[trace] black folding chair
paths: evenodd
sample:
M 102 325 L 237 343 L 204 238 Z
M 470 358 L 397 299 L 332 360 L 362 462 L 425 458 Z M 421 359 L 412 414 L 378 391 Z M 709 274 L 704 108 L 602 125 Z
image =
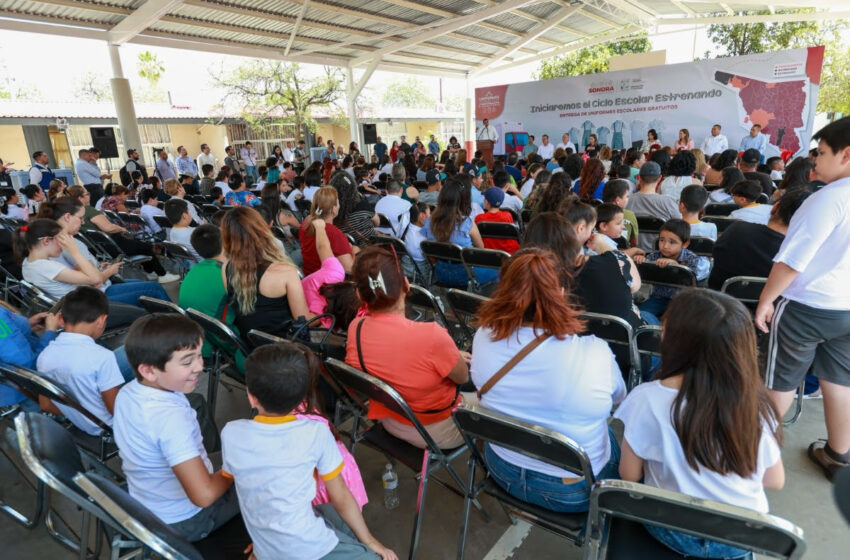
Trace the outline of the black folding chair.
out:
M 753 311 L 757 305 L 762 291 L 768 279 L 763 277 L 743 276 L 735 276 L 725 280 L 720 291 L 729 295 L 740 301 Z
M 445 242 L 427 241 L 422 241 L 420 246 L 423 253 L 431 268 L 431 280 L 430 284 L 442 288 L 457 288 L 468 289 L 470 282 L 467 271 L 467 283 L 463 285 L 449 284 L 438 279 L 436 272 L 436 268 L 435 261 L 441 261 L 447 263 L 464 266 L 465 270 L 462 254 L 462 248 L 457 244 Z
M 722 234 L 728 227 L 734 223 L 738 222 L 740 220 L 726 216 L 719 216 L 707 215 L 702 218 L 703 222 L 713 223 L 717 226 L 718 236 Z
M 664 224 L 664 220 L 656 217 L 644 215 L 636 215 L 639 233 L 638 235 L 639 241 L 639 245 L 642 247 L 651 247 L 656 243 L 661 227 Z
M 201 205 L 201 209 L 203 214 L 206 218 L 210 218 L 223 208 L 217 205 L 205 203 Z
M 585 557 L 590 560 L 634 560 L 651 558 L 655 560 L 676 560 L 686 558 L 659 542 L 646 531 L 644 524 L 658 526 L 776 558 L 795 559 L 802 558 L 806 548 L 803 530 L 787 520 L 771 515 L 739 507 L 698 498 L 637 483 L 618 480 L 604 480 L 597 483 L 590 496 L 589 535 Z
M 43 521 L 49 534 L 62 545 L 79 554 L 80 558 L 99 558 L 105 524 L 113 534 L 110 543 L 112 550 L 112 558 L 117 559 L 119 550 L 133 544 L 123 542 L 114 531 L 119 530 L 97 505 L 93 504 L 80 491 L 74 481 L 76 474 L 89 470 L 93 465 L 87 462 L 67 430 L 47 416 L 35 413 L 19 413 L 14 420 L 18 446 L 22 460 L 42 485 L 43 509 L 47 511 Z M 50 490 L 71 501 L 82 513 L 81 529 L 76 531 L 50 507 Z M 88 547 L 91 519 L 93 515 L 96 520 L 94 550 L 90 552 Z M 60 531 L 58 523 L 64 525 L 68 531 Z
M 311 201 L 305 198 L 301 198 L 295 200 L 296 209 L 300 215 L 302 220 L 309 216 L 312 204 Z
M 109 480 L 95 473 L 79 473 L 73 477 L 74 483 L 88 496 L 89 500 L 103 510 L 123 532 L 132 536 L 146 548 L 164 558 L 178 560 L 204 560 L 201 552 L 139 502 L 132 497 L 124 490 Z
M 522 225 L 522 221 L 520 215 L 516 211 L 511 208 L 502 208 L 502 210 L 508 213 L 511 217 L 515 226 L 521 229 Z
M 410 468 L 419 477 L 419 487 L 409 557 L 412 560 L 415 556 L 421 528 L 428 482 L 431 480 L 462 496 L 466 495 L 465 482 L 450 463 L 467 450 L 465 445 L 449 450 L 444 450 L 439 447 L 418 419 L 413 411 L 397 391 L 386 382 L 332 358 L 325 361 L 326 370 L 332 375 L 339 385 L 353 395 L 357 395 L 361 404 L 370 401 L 377 402 L 405 418 L 413 425 L 426 444 L 426 448 L 422 449 L 389 434 L 380 422 L 373 423 L 364 430 L 352 432 L 351 444 L 352 452 L 357 442 L 362 442 Z M 442 468 L 448 472 L 456 487 L 431 474 Z
M 102 212 L 109 222 L 122 227 L 125 227 L 126 225 L 117 212 L 107 210 L 103 210 Z
M 119 215 L 122 221 L 129 226 L 135 227 L 137 229 L 128 229 L 131 235 L 137 239 L 147 242 L 154 242 L 158 241 L 151 231 L 146 221 L 139 215 L 126 212 L 119 212 Z
M 396 237 L 390 236 L 377 236 L 374 240 L 374 244 L 379 245 L 392 245 L 395 251 L 402 263 L 404 269 L 410 269 L 405 271 L 411 283 L 427 284 L 429 280 L 429 275 L 428 270 L 414 260 L 407 250 L 406 246 L 402 240 Z
M 698 237 L 691 237 L 688 249 L 696 254 L 700 256 L 711 257 L 713 256 L 713 251 L 715 242 L 712 238 L 696 236 Z
M 463 344 L 464 336 L 462 332 L 457 332 L 454 325 L 449 321 L 439 300 L 431 292 L 420 286 L 411 283 L 410 289 L 406 296 L 407 317 L 415 321 L 420 322 L 434 321 L 446 328 L 452 338 L 459 347 Z
M 468 274 L 471 280 L 474 291 L 481 293 L 489 294 L 498 285 L 498 280 L 485 282 L 480 279 L 476 272 L 475 268 L 499 271 L 506 260 L 510 258 L 510 254 L 504 251 L 499 250 L 470 247 L 466 247 L 462 249 L 462 258 Z
M 135 255 L 131 256 L 126 254 L 110 235 L 98 230 L 92 230 L 82 231 L 81 229 L 80 234 L 91 243 L 96 245 L 107 255 L 113 259 L 118 258 L 127 265 L 132 266 L 138 266 L 146 262 L 150 261 L 153 257 L 149 255 Z
M 473 323 L 477 320 L 479 306 L 490 298 L 484 296 L 457 289 L 449 289 L 445 295 L 463 332 L 466 343 L 465 347 L 470 350 L 475 333 L 475 327 Z
M 476 226 L 482 239 L 504 239 L 517 241 L 519 244 L 521 241 L 520 229 L 517 225 L 503 222 L 495 222 L 483 221 L 477 223 Z
M 181 279 L 185 278 L 188 271 L 192 264 L 198 262 L 196 257 L 191 254 L 186 247 L 178 243 L 167 241 L 160 242 L 162 243 L 164 254 L 174 261 L 177 265 Z
M 470 506 L 482 491 L 499 502 L 511 518 L 518 517 L 582 546 L 585 537 L 586 513 L 559 513 L 535 505 L 516 498 L 501 488 L 490 476 L 479 445 L 492 444 L 568 471 L 584 478 L 589 492 L 595 480 L 590 461 L 585 452 L 576 442 L 564 435 L 549 429 L 481 407 L 482 406 L 456 408 L 452 414 L 458 428 L 463 436 L 470 454 L 467 478 L 467 492 L 464 505 L 457 559 L 463 560 L 469 521 Z M 475 472 L 480 466 L 487 474 L 479 483 L 475 483 Z
M 140 296 L 138 304 L 150 313 L 174 313 L 186 316 L 186 312 L 178 305 L 172 302 L 159 299 L 147 296 Z
M 591 334 L 607 342 L 617 361 L 623 375 L 627 380 L 629 391 L 641 382 L 641 363 L 632 327 L 628 322 L 620 317 L 600 313 L 586 312 L 581 315 L 586 324 L 586 331 L 582 334 Z
M 388 217 L 380 213 L 376 213 L 377 218 L 378 216 L 379 223 L 378 227 L 389 229 L 394 234 L 396 233 Z
M 165 216 L 155 215 L 157 216 L 153 216 L 154 222 L 160 227 L 165 230 L 173 227 L 173 225 L 169 219 Z
M 18 284 L 18 294 L 22 304 L 26 307 L 27 314 L 31 315 L 35 313 L 50 311 L 56 305 L 57 300 L 48 295 L 39 288 L 25 280 L 20 280 Z
M 717 216 L 721 217 L 728 216 L 740 207 L 736 204 L 732 203 L 710 203 L 705 208 L 705 214 L 709 216 Z
M 129 199 L 124 202 L 125 209 L 126 208 L 129 210 L 133 210 L 140 209 L 141 205 L 140 202 L 139 202 L 135 200 Z
M 660 267 L 654 263 L 647 262 L 637 265 L 642 282 L 646 284 L 678 288 L 688 287 L 692 287 L 696 286 L 696 278 L 693 272 L 687 267 L 676 264 L 671 264 L 664 267 Z
M 523 223 L 523 227 L 527 225 L 531 220 L 532 219 L 533 211 L 529 209 L 523 209 L 520 214 L 521 220 L 522 225 Z

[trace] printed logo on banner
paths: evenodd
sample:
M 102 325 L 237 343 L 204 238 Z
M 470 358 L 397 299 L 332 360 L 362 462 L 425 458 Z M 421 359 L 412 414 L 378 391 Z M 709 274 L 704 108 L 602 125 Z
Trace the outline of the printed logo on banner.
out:
M 607 93 L 615 91 L 614 84 L 613 80 L 605 80 L 601 81 L 596 81 L 591 83 L 587 93 L 594 94 Z
M 476 120 L 480 121 L 485 118 L 489 119 L 493 119 L 501 115 L 504 108 L 505 96 L 508 86 L 503 84 L 502 86 L 493 86 L 482 88 L 477 88 L 475 93 L 476 101 Z

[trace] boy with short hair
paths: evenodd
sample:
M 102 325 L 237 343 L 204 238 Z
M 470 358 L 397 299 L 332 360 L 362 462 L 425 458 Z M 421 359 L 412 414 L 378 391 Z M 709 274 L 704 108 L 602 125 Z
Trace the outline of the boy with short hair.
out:
M 474 222 L 478 224 L 482 222 L 496 222 L 513 224 L 513 216 L 508 212 L 500 209 L 506 195 L 502 188 L 494 187 L 489 187 L 484 194 L 484 212 L 475 216 Z M 505 251 L 511 254 L 519 250 L 520 246 L 518 241 L 510 239 L 483 238 L 483 243 L 485 248 Z
M 340 475 L 344 465 L 335 439 L 326 423 L 294 415 L 306 398 L 318 365 L 308 349 L 292 343 L 265 345 L 253 351 L 246 362 L 246 381 L 248 401 L 259 413 L 253 418 L 230 421 L 222 431 L 223 463 L 222 475 L 233 479 L 243 511 L 243 519 L 253 542 L 253 553 L 259 559 L 298 559 L 397 560 L 397 556 L 371 535 L 354 498 Z M 315 476 L 322 477 L 331 503 L 314 507 L 311 503 L 316 493 Z
M 214 166 L 210 164 L 204 164 L 201 168 L 202 174 L 202 178 L 200 182 L 200 193 L 204 195 L 209 195 L 211 190 L 215 185 L 215 180 L 213 176 Z
M 133 323 L 127 335 L 126 353 L 137 378 L 121 388 L 115 402 L 114 432 L 130 494 L 183 537 L 192 542 L 203 539 L 238 513 L 238 505 L 231 480 L 214 471 L 203 442 L 201 426 L 187 396 L 195 390 L 204 367 L 201 351 L 203 331 L 197 323 L 179 314 L 152 314 L 140 318 Z
M 192 217 L 189 212 L 188 204 L 185 200 L 178 198 L 172 198 L 165 203 L 164 210 L 166 216 L 172 225 L 168 235 L 170 241 L 181 245 L 186 248 L 194 260 L 189 266 L 202 259 L 192 246 L 190 241 L 193 231 L 197 228 L 189 227 L 192 222 Z
M 741 220 L 764 225 L 768 223 L 773 205 L 767 204 L 761 204 L 757 202 L 762 193 L 762 188 L 757 182 L 750 180 L 745 180 L 737 183 L 730 188 L 730 193 L 735 204 L 740 208 L 730 213 L 730 217 Z
M 623 209 L 625 237 L 631 247 L 637 247 L 639 230 L 635 213 L 626 208 L 631 190 L 630 182 L 625 179 L 615 179 L 605 183 L 602 193 L 602 199 L 604 203 L 609 203 L 614 204 Z
M 424 225 L 425 220 L 430 217 L 430 206 L 422 202 L 413 202 L 409 211 L 409 224 L 401 233 L 401 238 L 411 259 L 415 261 L 420 270 L 425 270 L 426 266 L 425 257 L 421 249 L 421 242 L 426 239 L 421 232 Z M 405 274 L 410 277 L 413 277 L 412 270 L 405 266 Z M 402 264 L 406 264 L 404 258 Z
M 99 345 L 94 341 L 104 333 L 109 305 L 106 295 L 96 288 L 83 286 L 75 289 L 64 296 L 61 305 L 60 323 L 65 329 L 42 351 L 37 360 L 36 367 L 43 376 L 63 388 L 87 410 L 108 425 L 113 425 L 113 414 L 116 397 L 124 380 L 113 352 Z M 48 399 L 40 395 L 39 401 L 43 410 L 59 412 L 71 421 L 75 427 L 88 434 L 96 436 L 101 433 L 101 429 L 78 411 L 59 403 L 54 403 L 56 411 Z
M 778 156 L 774 156 L 766 159 L 766 164 L 769 173 L 772 180 L 782 180 L 784 176 L 784 171 L 785 167 L 784 162 L 782 158 Z
M 144 219 L 149 230 L 155 235 L 161 238 L 162 228 L 154 221 L 154 216 L 165 216 L 164 211 L 158 207 L 157 193 L 150 189 L 144 189 L 141 195 L 141 203 L 140 216 Z
M 659 232 L 658 243 L 659 249 L 643 256 L 639 255 L 633 259 L 638 265 L 645 262 L 654 263 L 661 268 L 671 265 L 681 265 L 690 269 L 695 275 L 697 282 L 701 282 L 707 278 L 710 271 L 710 261 L 705 257 L 699 256 L 687 249 L 690 241 L 690 225 L 682 219 L 670 219 L 662 225 Z M 653 286 L 651 296 L 643 303 L 639 307 L 641 311 L 646 311 L 660 318 L 674 295 L 681 289 L 663 286 Z
M 603 203 L 596 208 L 597 217 L 596 226 L 596 234 L 610 249 L 619 250 L 629 243 L 621 236 L 624 229 L 624 210 L 619 206 L 612 203 Z
M 225 197 L 221 188 L 222 187 L 215 186 L 210 189 L 210 196 L 212 199 L 211 204 L 218 206 L 223 206 L 225 203 Z
M 717 239 L 717 228 L 715 224 L 701 221 L 700 219 L 709 196 L 707 190 L 702 185 L 694 184 L 685 187 L 680 193 L 679 209 L 682 215 L 682 220 L 687 221 L 691 228 L 691 237 L 706 237 L 716 241 Z

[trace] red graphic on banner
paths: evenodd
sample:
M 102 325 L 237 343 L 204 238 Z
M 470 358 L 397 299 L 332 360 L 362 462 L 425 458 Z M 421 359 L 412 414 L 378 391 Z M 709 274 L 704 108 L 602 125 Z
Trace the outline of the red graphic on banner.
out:
M 508 85 L 502 85 L 498 86 L 492 86 L 481 88 L 476 88 L 475 95 L 475 112 L 476 120 L 491 119 L 495 118 L 501 115 L 504 109 L 505 103 L 505 98 Z
M 808 52 L 806 66 L 806 72 L 809 79 L 813 84 L 818 84 L 820 83 L 824 54 L 824 46 L 817 46 L 815 47 L 809 47 Z

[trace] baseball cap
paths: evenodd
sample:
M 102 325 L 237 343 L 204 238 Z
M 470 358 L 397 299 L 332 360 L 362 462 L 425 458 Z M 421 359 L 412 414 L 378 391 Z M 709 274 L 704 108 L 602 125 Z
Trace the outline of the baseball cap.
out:
M 761 159 L 761 154 L 758 150 L 754 148 L 750 148 L 743 152 L 742 157 L 743 162 L 750 165 L 759 163 Z
M 429 185 L 434 184 L 445 179 L 446 177 L 445 173 L 441 173 L 436 169 L 430 169 L 426 174 L 426 181 Z
M 504 191 L 500 188 L 496 187 L 489 187 L 484 193 L 484 197 L 487 202 L 493 207 L 500 207 L 504 200 L 505 195 Z
M 643 164 L 640 169 L 639 176 L 644 177 L 657 177 L 661 175 L 661 168 L 659 164 L 653 161 L 650 161 Z

